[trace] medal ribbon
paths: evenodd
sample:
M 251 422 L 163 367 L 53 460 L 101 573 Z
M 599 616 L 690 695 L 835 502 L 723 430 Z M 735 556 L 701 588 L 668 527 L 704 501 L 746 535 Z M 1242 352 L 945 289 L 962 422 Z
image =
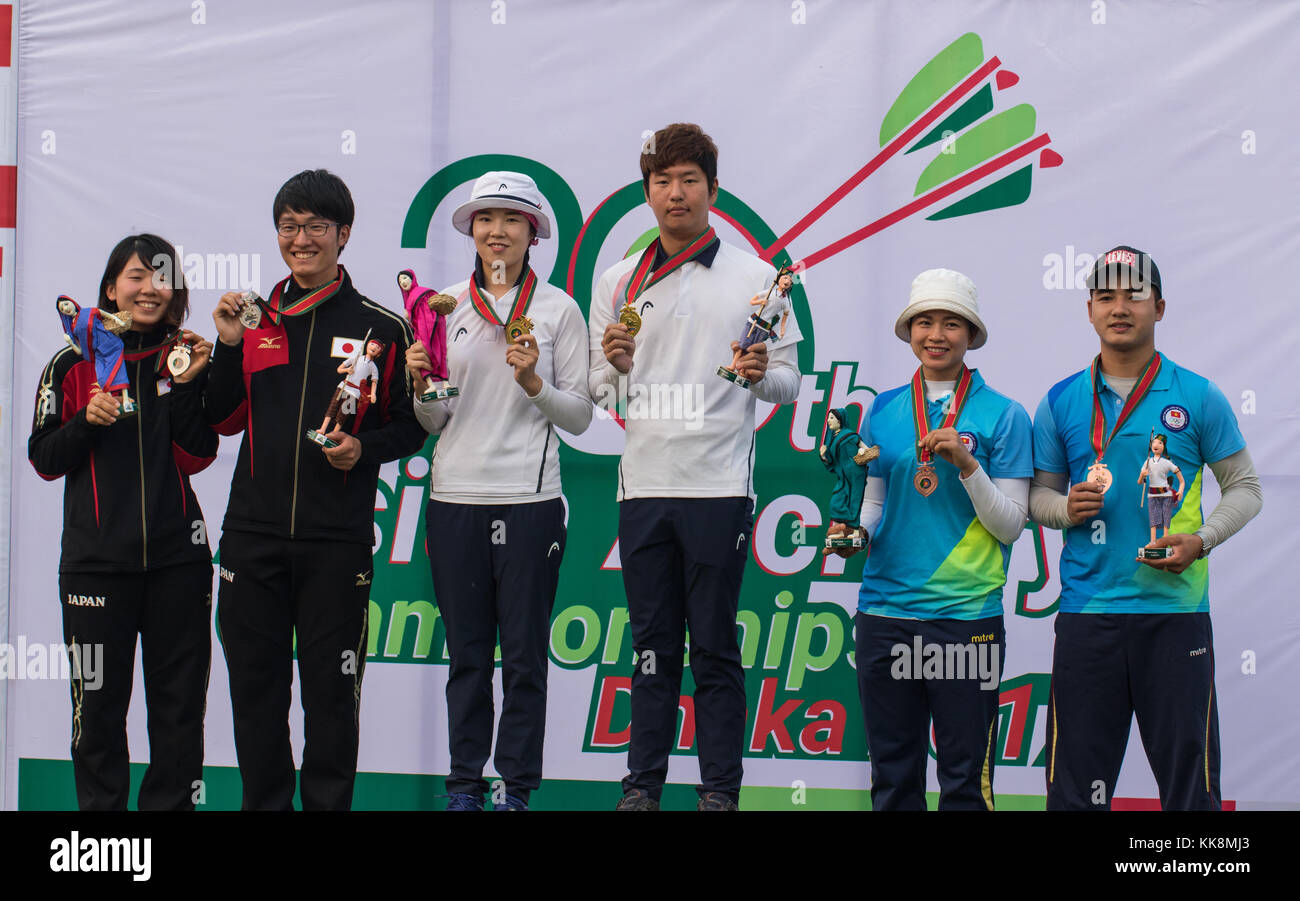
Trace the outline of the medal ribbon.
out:
M 914 424 L 917 432 L 918 442 L 926 436 L 930 430 L 922 370 L 919 366 L 912 379 L 911 394 Z M 964 365 L 956 385 L 949 411 L 942 421 L 940 429 L 950 428 L 954 426 L 969 395 L 973 380 L 971 370 Z M 918 448 L 918 459 L 920 463 L 927 464 L 933 459 L 932 452 Z
M 529 307 L 534 296 L 538 280 L 533 270 L 529 266 L 525 273 L 515 301 L 512 306 L 508 319 L 504 322 L 498 317 L 491 302 L 478 288 L 476 278 L 472 275 L 469 284 L 469 292 L 473 307 L 480 316 L 490 323 L 503 327 L 524 315 Z
M 164 349 L 174 344 L 181 334 L 179 329 L 160 342 L 151 346 L 145 347 L 141 347 L 133 351 L 124 351 L 125 359 L 133 362 L 141 360 Z
M 1093 400 L 1093 408 L 1090 421 L 1089 434 L 1091 445 L 1096 455 L 1096 462 L 1100 463 L 1109 444 L 1149 391 L 1161 368 L 1162 359 L 1159 353 L 1155 352 L 1138 379 L 1121 410 L 1108 437 L 1103 438 L 1105 431 L 1105 417 L 1100 398 L 1101 382 L 1100 355 L 1095 358 L 1091 366 L 1091 375 L 1094 387 Z
M 165 350 L 172 346 L 181 335 L 181 331 L 178 329 L 165 340 L 155 345 L 139 348 L 133 351 L 124 351 L 124 359 L 133 362 L 143 360 L 154 354 L 158 355 L 153 369 L 156 374 L 167 371 Z
M 651 275 L 650 270 L 660 245 L 659 238 L 654 241 L 644 250 L 631 278 L 627 284 L 625 299 L 626 304 L 634 304 L 641 294 L 679 268 L 705 251 L 717 240 L 714 228 L 710 226 L 682 250 L 670 258 Z
M 292 277 L 288 277 L 276 285 L 269 300 L 265 304 L 266 312 L 273 325 L 278 325 L 282 317 L 296 317 L 308 313 L 337 294 L 342 286 L 345 275 L 343 267 L 339 265 L 336 279 L 311 291 L 304 296 L 282 308 L 282 296 Z

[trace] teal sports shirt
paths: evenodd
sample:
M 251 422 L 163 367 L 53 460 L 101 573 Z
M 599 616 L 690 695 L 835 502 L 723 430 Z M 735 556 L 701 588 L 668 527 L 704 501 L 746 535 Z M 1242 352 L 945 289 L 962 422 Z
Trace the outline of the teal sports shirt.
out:
M 1105 450 L 1104 459 L 1113 479 L 1099 516 L 1064 531 L 1065 542 L 1060 559 L 1060 611 L 1070 613 L 1155 613 L 1208 612 L 1208 559 L 1198 560 L 1178 576 L 1137 562 L 1137 551 L 1151 540 L 1148 513 L 1142 505 L 1145 488 L 1137 480 L 1148 453 L 1151 431 L 1167 436 L 1166 456 L 1180 468 L 1186 481 L 1186 492 L 1174 506 L 1169 532 L 1193 533 L 1204 523 L 1201 505 L 1204 465 L 1221 460 L 1246 448 L 1234 412 L 1222 392 L 1210 381 L 1162 356 L 1162 366 L 1150 390 Z M 1088 437 L 1095 391 L 1088 368 L 1053 385 L 1037 409 L 1034 424 L 1034 455 L 1036 469 L 1067 474 L 1071 484 L 1086 480 L 1088 468 L 1097 457 Z M 1123 403 L 1101 375 L 1101 404 L 1108 436 Z
M 857 609 L 865 614 L 899 618 L 975 620 L 1000 615 L 1010 546 L 1002 544 L 981 525 L 956 467 L 937 456 L 931 463 L 939 477 L 935 492 L 926 498 L 917 491 L 913 481 L 918 464 L 909 384 L 877 395 L 862 433 L 866 445 L 879 444 L 882 454 L 869 464 L 868 476 L 886 481 L 886 497 L 882 521 L 871 538 Z M 1022 405 L 988 387 L 977 370 L 973 370 L 971 392 L 953 428 L 990 478 L 1032 478 L 1032 425 Z M 944 417 L 945 398 L 927 403 L 930 427 L 937 430 Z

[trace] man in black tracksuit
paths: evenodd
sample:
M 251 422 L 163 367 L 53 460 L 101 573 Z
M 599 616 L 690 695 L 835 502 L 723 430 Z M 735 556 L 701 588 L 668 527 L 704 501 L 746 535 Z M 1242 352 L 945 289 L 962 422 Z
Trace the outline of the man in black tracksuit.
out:
M 349 236 L 355 208 L 344 182 L 322 169 L 296 175 L 280 189 L 273 206 L 280 250 L 292 273 L 270 292 L 259 327 L 246 330 L 239 320 L 240 295 L 223 295 L 213 315 L 219 335 L 206 394 L 208 416 L 222 435 L 244 431 L 221 538 L 218 618 L 229 674 L 244 809 L 291 809 L 294 790 L 294 765 L 287 726 L 293 657 L 297 655 L 305 731 L 300 791 L 303 809 L 350 809 L 357 762 L 360 693 L 366 649 L 374 506 L 380 464 L 416 453 L 426 437 L 414 416 L 403 354 L 413 339 L 405 318 L 359 295 L 337 259 Z M 387 350 L 375 361 L 379 374 L 376 403 L 369 405 L 369 386 L 349 432 L 330 432 L 338 447 L 323 448 L 305 437 L 328 405 L 339 381 L 337 366 L 370 335 L 383 341 Z

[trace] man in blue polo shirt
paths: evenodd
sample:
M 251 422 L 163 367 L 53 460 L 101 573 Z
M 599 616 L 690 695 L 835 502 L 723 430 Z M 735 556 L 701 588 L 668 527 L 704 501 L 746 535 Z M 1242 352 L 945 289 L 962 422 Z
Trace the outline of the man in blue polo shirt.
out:
M 1206 555 L 1244 525 L 1262 506 L 1259 484 L 1230 404 L 1214 384 L 1156 352 L 1154 331 L 1166 308 L 1158 268 L 1148 254 L 1123 245 L 1100 256 L 1089 279 L 1088 311 L 1102 346 L 1092 365 L 1054 385 L 1038 408 L 1034 425 L 1035 482 L 1030 496 L 1030 516 L 1041 524 L 1065 530 L 1047 738 L 1047 804 L 1049 809 L 1100 809 L 1111 805 L 1134 713 L 1165 809 L 1220 809 L 1219 745 Z M 1167 434 L 1167 455 L 1187 476 L 1187 489 L 1176 504 L 1167 535 L 1151 541 L 1139 479 L 1153 430 Z M 1222 500 L 1206 520 L 1201 511 L 1204 466 L 1208 464 L 1222 490 Z

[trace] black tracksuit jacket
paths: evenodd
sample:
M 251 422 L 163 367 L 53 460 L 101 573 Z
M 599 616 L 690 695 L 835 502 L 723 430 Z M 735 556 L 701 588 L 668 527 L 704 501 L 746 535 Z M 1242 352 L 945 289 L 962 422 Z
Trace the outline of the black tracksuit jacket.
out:
M 419 452 L 427 436 L 414 414 L 404 353 L 414 338 L 404 317 L 360 295 L 341 266 L 342 282 L 336 294 L 303 315 L 282 317 L 276 326 L 265 316 L 259 329 L 245 331 L 242 345 L 233 348 L 217 341 L 205 393 L 207 418 L 223 436 L 244 432 L 222 529 L 294 539 L 338 541 L 373 546 L 375 501 L 380 464 Z M 333 468 L 319 446 L 304 437 L 307 430 L 317 429 L 343 376 L 336 368 L 368 334 L 385 342 L 385 352 L 375 361 L 380 374 L 377 399 L 355 418 L 351 430 L 362 445 L 361 457 L 350 472 Z M 290 277 L 276 286 L 267 302 L 284 307 L 305 294 Z
M 203 516 L 188 477 L 208 466 L 215 458 L 219 438 L 207 423 L 203 407 L 204 373 L 192 382 L 173 384 L 164 362 L 169 346 L 136 360 L 129 359 L 135 352 L 157 345 L 166 338 L 162 329 L 148 333 L 129 331 L 122 336 L 125 348 L 124 368 L 139 412 L 102 427 L 86 421 L 85 409 L 96 384 L 95 366 L 68 346 L 57 353 L 43 371 L 37 393 L 28 458 L 39 475 L 46 480 L 65 478 L 61 573 L 96 572 L 148 572 L 182 564 L 211 561 Z

